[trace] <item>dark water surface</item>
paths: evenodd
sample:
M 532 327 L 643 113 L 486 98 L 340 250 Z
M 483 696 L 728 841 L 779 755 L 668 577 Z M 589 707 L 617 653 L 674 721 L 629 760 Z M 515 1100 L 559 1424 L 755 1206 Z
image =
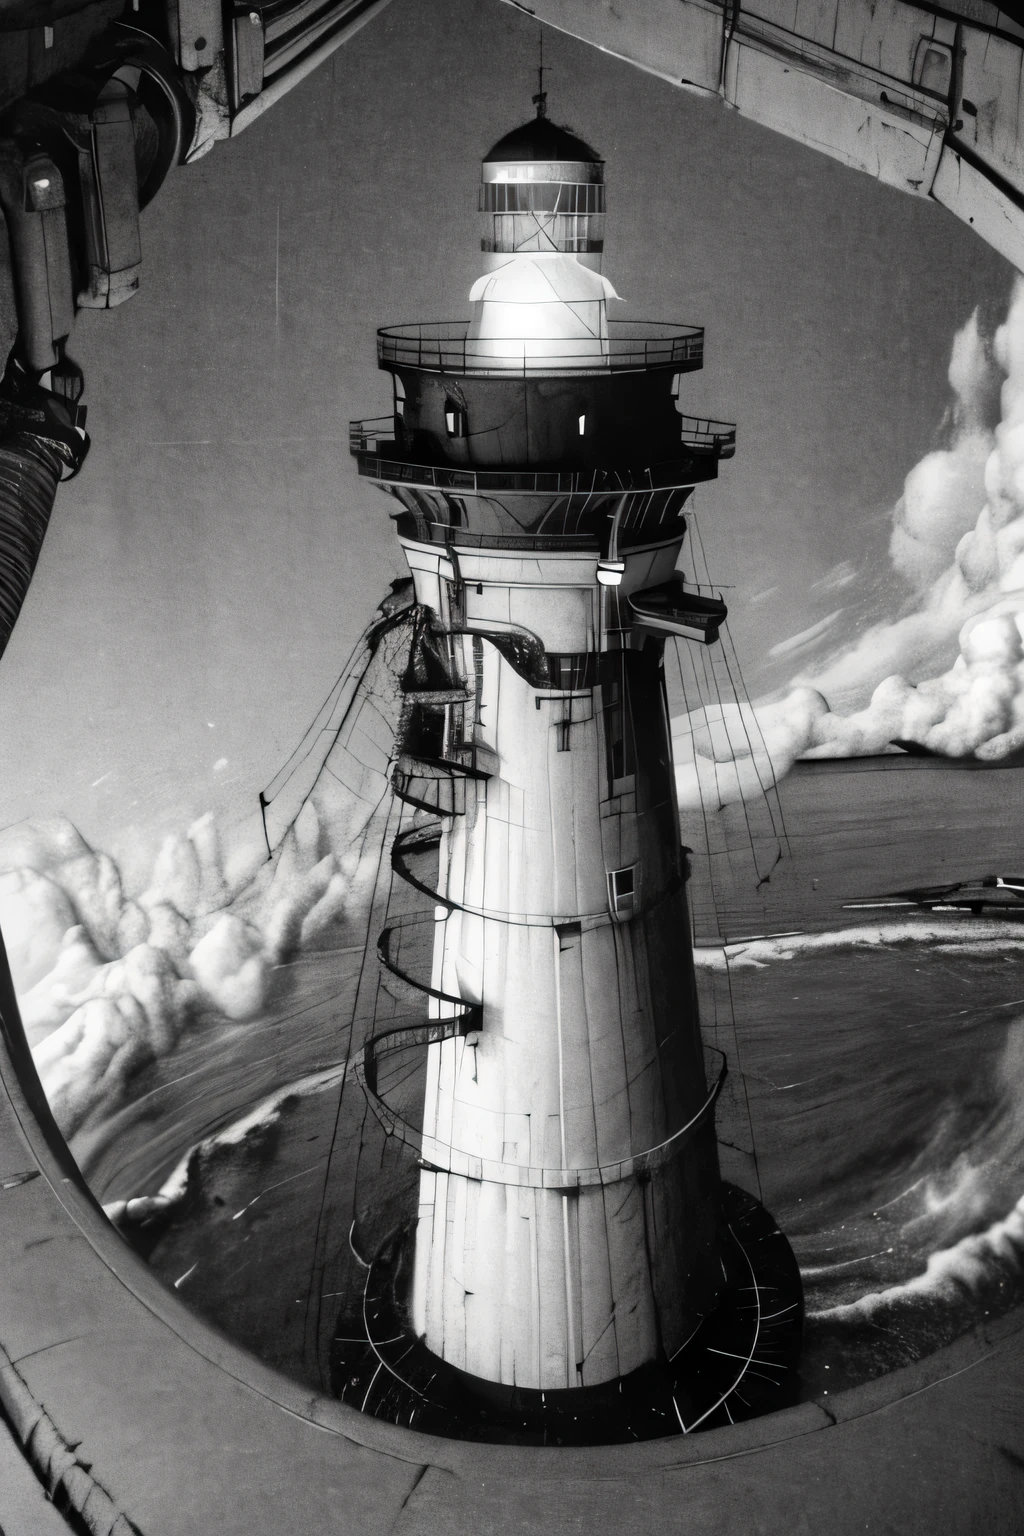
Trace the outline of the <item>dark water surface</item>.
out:
M 803 1374 L 805 1392 L 833 1391 L 925 1354 L 983 1317 L 1024 1299 L 1024 1063 L 1024 929 L 1001 917 L 844 911 L 842 903 L 912 886 L 1011 871 L 1024 863 L 1024 777 L 1020 772 L 876 762 L 797 770 L 782 786 L 773 829 L 766 804 L 684 824 L 684 838 L 695 849 L 692 891 L 697 938 L 718 943 L 700 952 L 704 1029 L 731 1057 L 719 1122 L 725 1171 L 761 1195 L 794 1246 L 804 1276 L 808 1318 Z M 199 1021 L 173 1054 L 137 1079 L 135 1099 L 112 1120 L 84 1128 L 73 1148 L 103 1201 L 155 1193 L 197 1142 L 221 1136 L 193 1166 L 194 1195 L 187 1213 L 152 1248 L 151 1263 L 183 1297 L 281 1369 L 315 1382 L 319 1371 L 310 1340 L 325 1306 L 339 1311 L 345 1271 L 315 1258 L 325 1206 L 355 1211 L 351 1165 L 363 1143 L 361 1094 L 340 1089 L 337 1076 L 255 1116 L 248 1135 L 230 1128 L 290 1084 L 345 1062 L 361 949 L 303 955 L 280 972 L 271 1007 L 255 1024 Z M 795 931 L 783 956 L 762 943 L 730 943 L 725 964 L 720 941 Z
M 697 938 L 741 940 L 749 935 L 793 932 L 786 959 L 771 958 L 771 946 L 730 944 L 728 972 L 703 972 L 704 1029 L 732 1040 L 732 1070 L 742 1072 L 742 1104 L 734 1084 L 722 1107 L 755 1157 L 746 1159 L 747 1183 L 758 1188 L 789 1237 L 801 1265 L 809 1317 L 802 1374 L 809 1395 L 875 1376 L 954 1338 L 978 1318 L 1023 1300 L 1024 1206 L 1024 1060 L 1024 910 L 1018 931 L 1011 915 L 848 910 L 843 905 L 917 887 L 1012 872 L 1024 854 L 1024 772 L 923 759 L 891 758 L 802 764 L 779 787 L 778 800 L 683 819 L 683 838 L 694 848 L 692 892 Z
M 354 987 L 363 958 L 362 947 L 310 953 L 280 967 L 265 1016 L 243 1025 L 206 1017 L 187 1029 L 173 1054 L 152 1064 L 134 1080 L 132 1100 L 116 1116 L 89 1124 L 73 1138 L 73 1150 L 95 1193 L 104 1202 L 155 1192 L 192 1145 L 232 1124 L 288 1084 L 346 1060 Z

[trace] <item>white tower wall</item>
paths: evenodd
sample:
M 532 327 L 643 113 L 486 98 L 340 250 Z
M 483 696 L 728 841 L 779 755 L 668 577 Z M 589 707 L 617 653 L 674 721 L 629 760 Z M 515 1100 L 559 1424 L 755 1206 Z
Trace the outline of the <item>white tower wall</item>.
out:
M 667 1094 L 654 1035 L 660 1024 L 641 950 L 609 910 L 608 870 L 640 862 L 634 794 L 610 796 L 599 687 L 568 694 L 534 689 L 490 643 L 462 635 L 462 665 L 474 697 L 473 741 L 493 752 L 496 770 L 488 780 L 470 781 L 465 815 L 452 818 L 442 843 L 439 893 L 458 908 L 437 923 L 432 986 L 484 1006 L 480 1031 L 429 1047 L 412 1325 L 434 1353 L 475 1376 L 527 1387 L 566 1388 L 616 1378 L 654 1358 L 660 1343 L 644 1188 L 634 1175 L 618 1178 L 612 1167 L 666 1140 L 686 1118 L 686 1106 Z M 473 574 L 490 579 L 467 585 L 467 626 L 483 629 L 527 616 L 547 651 L 593 651 L 601 617 L 593 562 L 477 557 Z M 441 590 L 426 571 L 417 581 L 425 600 Z M 687 1098 L 698 1106 L 707 1090 L 701 1073 Z M 567 747 L 562 724 L 571 710 Z

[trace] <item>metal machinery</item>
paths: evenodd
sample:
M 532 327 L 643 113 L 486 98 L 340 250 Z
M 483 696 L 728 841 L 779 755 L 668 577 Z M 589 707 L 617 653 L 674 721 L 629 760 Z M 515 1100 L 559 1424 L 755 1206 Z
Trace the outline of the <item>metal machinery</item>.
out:
M 719 1181 L 713 1113 L 725 1059 L 701 1047 L 662 670 L 666 636 L 713 641 L 726 610 L 719 597 L 691 591 L 677 573 L 688 496 L 735 450 L 734 427 L 680 413 L 685 377 L 702 365 L 703 334 L 697 327 L 607 320 L 614 289 L 601 272 L 604 165 L 588 145 L 544 117 L 541 95 L 536 118 L 497 143 L 483 162 L 484 273 L 473 288 L 470 322 L 382 329 L 378 360 L 394 381 L 394 416 L 351 429 L 360 471 L 395 498 L 398 529 L 423 619 L 410 671 L 393 791 L 407 809 L 392 847 L 393 872 L 429 902 L 388 927 L 379 941 L 384 995 L 405 1000 L 404 1016 L 383 1015 L 361 1058 L 361 1081 L 378 1120 L 420 1159 L 417 1218 L 368 1259 L 361 1345 L 352 1318 L 343 1317 L 335 1357 L 335 1387 L 344 1399 L 403 1424 L 483 1438 L 566 1444 L 643 1438 L 729 1423 L 793 1400 L 802 1311 L 799 1275 L 785 1239 L 755 1199 Z M 426 1077 L 411 1073 L 425 1046 Z
M 6 643 L 33 572 L 59 481 L 78 471 L 87 450 L 82 376 L 66 351 L 79 308 L 112 309 L 138 292 L 143 264 L 138 214 L 155 195 L 173 164 L 195 161 L 221 140 L 238 134 L 385 5 L 388 0 L 281 0 L 256 6 L 221 5 L 220 0 L 187 0 L 38 4 L 36 0 L 4 0 L 0 15 L 0 358 L 6 369 L 0 383 L 0 651 Z
M 584 0 L 506 0 L 532 16 L 656 74 L 688 92 L 719 99 L 740 114 L 910 194 L 938 202 L 1019 268 L 1024 270 L 1024 119 L 1018 86 L 1024 42 L 1024 9 L 1019 0 L 894 0 L 881 7 L 872 0 L 824 0 L 810 8 L 790 0 L 632 0 L 632 4 L 598 5 Z

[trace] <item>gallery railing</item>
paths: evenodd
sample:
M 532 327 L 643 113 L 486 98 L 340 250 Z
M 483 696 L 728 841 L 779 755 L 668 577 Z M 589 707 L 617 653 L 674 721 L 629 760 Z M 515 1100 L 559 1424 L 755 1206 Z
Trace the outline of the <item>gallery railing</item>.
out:
M 404 468 L 415 471 L 417 479 L 432 472 L 460 477 L 456 483 L 466 484 L 478 477 L 483 481 L 497 477 L 508 484 L 499 488 L 541 491 L 571 489 L 569 482 L 594 471 L 549 471 L 469 469 L 454 470 L 440 466 L 415 465 L 410 463 Z M 690 452 L 714 453 L 718 458 L 731 457 L 735 451 L 736 428 L 734 423 L 679 414 L 679 443 Z M 395 416 L 390 415 L 371 419 L 349 421 L 350 452 L 354 455 L 372 455 L 400 459 L 402 453 Z M 407 478 L 404 474 L 388 474 L 386 478 Z
M 407 367 L 425 371 L 464 375 L 558 373 L 599 373 L 670 368 L 681 373 L 702 367 L 704 329 L 672 322 L 636 321 L 609 322 L 607 337 L 565 338 L 554 352 L 551 337 L 469 338 L 470 321 L 420 322 L 381 328 L 378 332 L 378 359 L 381 366 Z

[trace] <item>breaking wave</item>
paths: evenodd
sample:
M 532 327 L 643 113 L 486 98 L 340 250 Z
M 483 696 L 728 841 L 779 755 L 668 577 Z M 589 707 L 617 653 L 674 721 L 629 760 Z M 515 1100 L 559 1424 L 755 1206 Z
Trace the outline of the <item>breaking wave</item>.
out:
M 918 1298 L 959 1301 L 968 1293 L 977 1296 L 998 1281 L 1001 1274 L 1009 1272 L 1016 1278 L 1024 1252 L 1024 1199 L 1023 1195 L 1009 1215 L 995 1222 L 981 1233 L 965 1236 L 950 1247 L 933 1252 L 928 1258 L 924 1271 L 901 1283 L 868 1293 L 852 1302 L 821 1309 L 810 1314 L 818 1319 L 853 1320 L 870 1320 L 879 1313 Z
M 950 921 L 923 916 L 902 921 L 860 925 L 834 931 L 788 934 L 736 941 L 719 946 L 695 947 L 694 958 L 698 969 L 720 971 L 763 967 L 775 961 L 787 961 L 813 953 L 914 943 L 928 943 L 943 951 L 979 952 L 996 947 L 1000 953 L 1024 948 L 1024 923 L 996 920 Z
M 327 1092 L 343 1083 L 348 1069 L 345 1065 L 330 1067 L 304 1077 L 281 1088 L 225 1127 L 193 1144 L 153 1195 L 110 1201 L 103 1206 L 106 1216 L 116 1225 L 131 1227 L 153 1219 L 166 1217 L 202 1187 L 205 1172 L 211 1161 L 226 1149 L 238 1149 L 243 1157 L 253 1144 L 265 1138 L 268 1132 L 280 1122 L 283 1112 L 297 1101 L 316 1093 Z
M 904 1317 L 915 1310 L 943 1318 L 947 1329 L 987 1308 L 1002 1308 L 1024 1288 L 1024 1195 L 1019 1193 L 1024 1174 L 1024 1018 L 1011 1023 L 995 1070 L 992 1096 L 986 1113 L 971 1129 L 954 1107 L 939 1119 L 933 1135 L 903 1176 L 911 1182 L 872 1212 L 871 1239 L 883 1238 L 895 1272 L 885 1284 L 866 1290 L 854 1277 L 840 1278 L 841 1263 L 811 1271 L 810 1319 L 821 1324 L 859 1324 L 877 1322 L 886 1314 Z
M 1018 921 L 925 913 L 822 932 L 769 935 L 695 949 L 695 964 L 706 973 L 763 973 L 742 983 L 740 1008 L 750 1007 L 757 987 L 765 1020 L 775 1019 L 789 995 L 819 988 L 825 960 L 835 985 L 853 1000 L 839 1023 L 817 1018 L 798 1052 L 804 1067 L 797 1083 L 765 1083 L 766 1091 L 786 1093 L 769 1111 L 798 1158 L 808 1136 L 820 1139 L 821 1166 L 791 1186 L 791 1204 L 776 1213 L 794 1242 L 805 1285 L 808 1321 L 818 1359 L 831 1359 L 832 1386 L 886 1369 L 948 1342 L 981 1317 L 1024 1299 L 1024 1024 L 1019 999 L 1005 1002 L 1006 959 L 1024 950 L 1024 924 Z M 863 1039 L 864 1063 L 878 1108 L 872 1136 L 860 1139 L 857 1047 L 844 1020 L 857 1021 L 857 999 L 876 1010 L 881 997 L 896 998 L 903 952 L 912 990 L 922 970 L 942 956 L 964 958 L 978 1004 L 950 1012 L 922 1008 L 892 1020 L 889 1045 L 883 1043 L 876 1014 Z M 934 1069 L 923 1077 L 916 1053 L 924 1048 Z M 795 1046 L 787 1034 L 784 1061 Z M 899 1155 L 884 1155 L 890 1142 Z

